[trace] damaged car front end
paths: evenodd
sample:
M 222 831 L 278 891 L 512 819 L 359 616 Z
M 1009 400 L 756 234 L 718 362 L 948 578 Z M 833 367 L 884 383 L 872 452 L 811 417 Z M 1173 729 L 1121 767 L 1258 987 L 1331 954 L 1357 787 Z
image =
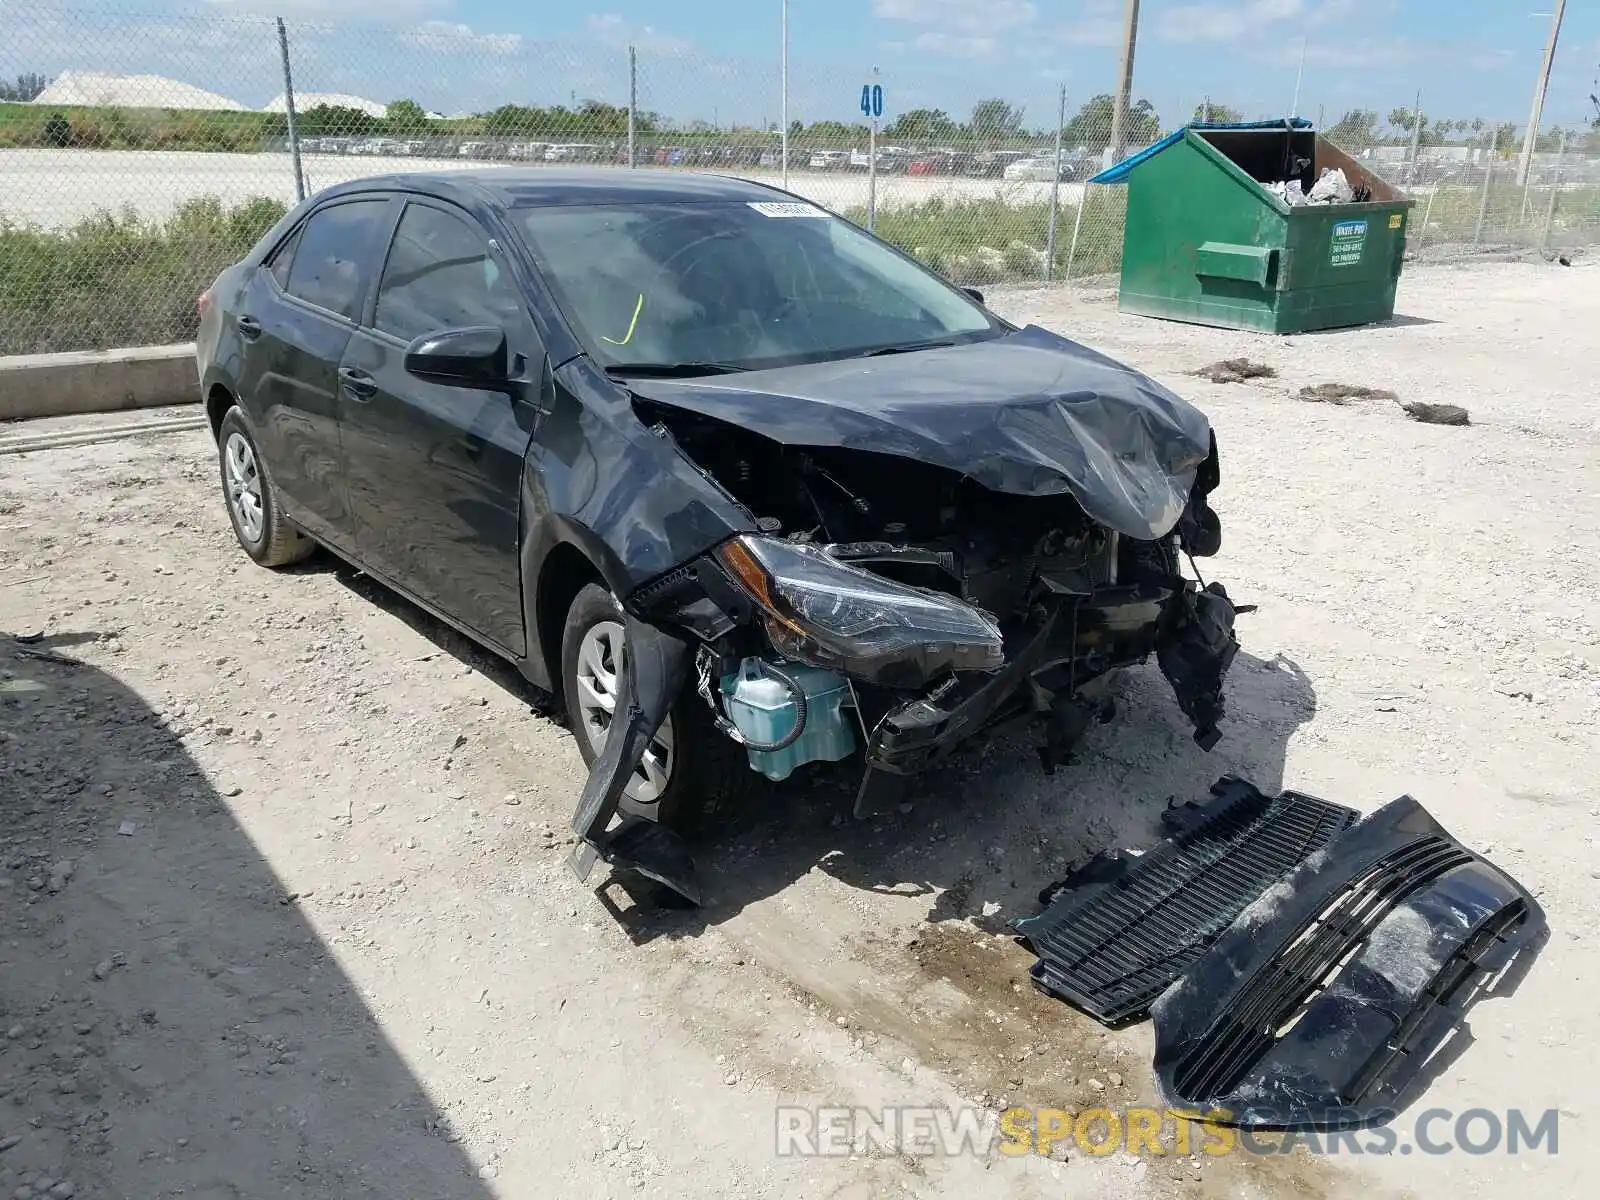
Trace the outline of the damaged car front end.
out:
M 967 345 L 690 379 L 628 379 L 633 408 L 647 428 L 750 519 L 750 527 L 628 596 L 631 640 L 642 629 L 676 644 L 672 672 L 650 672 L 650 685 L 670 690 L 686 676 L 724 734 L 745 746 L 751 770 L 779 780 L 806 763 L 863 755 L 855 812 L 864 817 L 893 803 L 905 778 L 940 765 L 975 735 L 1014 723 L 1039 722 L 1041 767 L 1052 773 L 1092 724 L 1115 715 L 1106 684 L 1117 670 L 1155 658 L 1205 750 L 1220 739 L 1224 678 L 1236 652 L 1233 606 L 1221 585 L 1202 586 L 1182 564 L 1217 553 L 1221 526 L 1208 500 L 1220 481 L 1216 441 L 1204 416 L 1145 376 L 1042 329 L 1030 327 Z M 594 855 L 604 854 L 601 762 L 576 827 Z M 663 702 L 635 695 L 641 729 Z

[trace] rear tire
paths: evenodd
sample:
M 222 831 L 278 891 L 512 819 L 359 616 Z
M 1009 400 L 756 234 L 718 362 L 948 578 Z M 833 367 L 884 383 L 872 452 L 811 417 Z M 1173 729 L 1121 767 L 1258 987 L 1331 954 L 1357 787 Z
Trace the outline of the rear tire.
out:
M 238 406 L 229 409 L 220 423 L 218 434 L 219 461 L 225 504 L 238 542 L 251 559 L 264 567 L 280 567 L 303 560 L 315 550 L 315 543 L 283 518 L 279 496 L 265 461 Z
M 636 771 L 619 803 L 619 812 L 667 824 L 683 834 L 699 831 L 754 791 L 758 777 L 749 767 L 743 750 L 715 728 L 709 709 L 688 682 L 645 757 L 653 771 Z M 601 751 L 609 726 L 603 701 L 607 694 L 613 701 L 621 667 L 623 613 L 620 603 L 602 584 L 588 584 L 579 592 L 568 611 L 562 640 L 561 687 L 573 733 L 586 766 L 591 766 Z

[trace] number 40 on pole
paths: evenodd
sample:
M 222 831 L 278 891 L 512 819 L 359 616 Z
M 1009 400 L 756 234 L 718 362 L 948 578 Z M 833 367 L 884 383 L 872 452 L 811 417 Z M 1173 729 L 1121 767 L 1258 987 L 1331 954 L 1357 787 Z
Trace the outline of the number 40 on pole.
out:
M 880 84 L 864 84 L 861 91 L 860 106 L 861 113 L 868 118 L 877 119 L 882 117 L 884 110 L 884 90 Z

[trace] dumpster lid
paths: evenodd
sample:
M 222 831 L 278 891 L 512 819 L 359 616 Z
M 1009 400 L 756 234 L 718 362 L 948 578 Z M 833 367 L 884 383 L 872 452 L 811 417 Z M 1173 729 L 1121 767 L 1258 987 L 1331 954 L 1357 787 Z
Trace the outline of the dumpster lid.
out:
M 1229 130 L 1238 131 L 1261 130 L 1309 130 L 1313 124 L 1308 118 L 1290 117 L 1273 120 L 1246 122 L 1194 122 L 1180 128 L 1153 144 L 1092 177 L 1087 182 L 1093 184 L 1119 184 L 1125 182 L 1134 167 L 1160 153 L 1181 139 L 1187 130 Z

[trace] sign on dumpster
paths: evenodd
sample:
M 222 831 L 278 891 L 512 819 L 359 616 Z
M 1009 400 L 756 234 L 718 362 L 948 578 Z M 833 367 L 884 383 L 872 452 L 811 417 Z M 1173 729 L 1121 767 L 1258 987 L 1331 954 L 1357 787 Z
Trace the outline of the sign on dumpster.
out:
M 1330 264 L 1334 266 L 1352 265 L 1361 262 L 1369 223 L 1365 219 L 1338 222 L 1333 226 L 1330 250 Z

